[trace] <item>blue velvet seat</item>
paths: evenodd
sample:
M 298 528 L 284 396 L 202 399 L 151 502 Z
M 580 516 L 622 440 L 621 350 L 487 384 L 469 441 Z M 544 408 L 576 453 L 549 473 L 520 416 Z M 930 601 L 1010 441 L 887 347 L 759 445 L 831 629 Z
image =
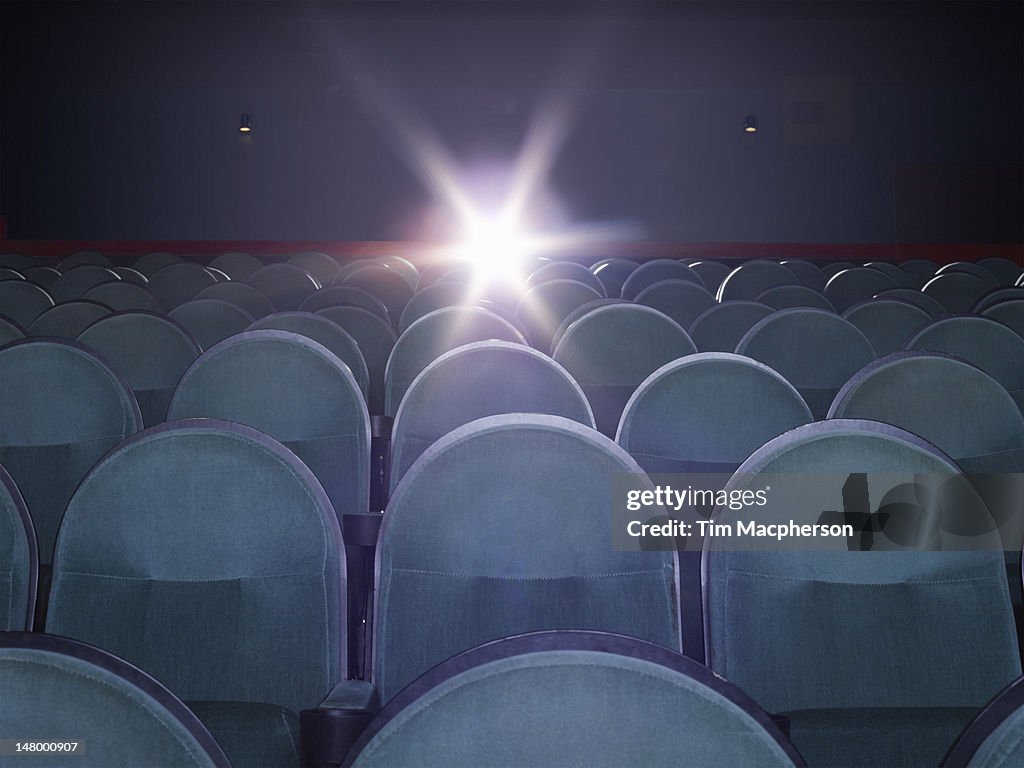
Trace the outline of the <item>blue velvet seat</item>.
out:
M 594 288 L 603 297 L 607 297 L 606 289 L 598 277 L 586 267 L 576 262 L 568 261 L 552 261 L 538 268 L 529 275 L 526 280 L 526 287 L 530 288 L 552 280 L 567 279 L 582 283 Z
M 566 329 L 552 357 L 573 376 L 585 392 L 593 410 L 598 430 L 610 437 L 614 437 L 624 406 L 638 385 L 664 364 L 698 351 L 687 333 L 669 317 L 649 307 L 626 303 L 601 306 L 583 316 Z
M 195 295 L 191 300 L 198 300 L 211 299 L 225 301 L 241 308 L 255 319 L 272 313 L 276 310 L 270 300 L 260 291 L 246 283 L 232 281 L 217 283 L 205 288 Z
M 134 666 L 104 651 L 66 638 L 30 633 L 1 633 L 0 638 L 0 688 L 5 692 L 0 702 L 0 733 L 24 739 L 44 737 L 44 745 L 64 745 L 69 751 L 6 752 L 3 761 L 5 766 L 42 766 L 46 768 L 71 765 L 83 768 L 158 768 L 168 766 L 195 768 L 231 768 L 224 752 L 198 718 L 160 682 Z
M 901 287 L 895 280 L 884 272 L 868 267 L 854 267 L 840 272 L 829 279 L 823 293 L 839 313 L 843 313 L 851 307 L 888 289 Z
M 1010 259 L 1001 257 L 989 257 L 978 260 L 977 264 L 986 269 L 995 276 L 1000 286 L 1013 286 L 1024 271 L 1020 264 Z
M 383 320 L 390 325 L 391 319 L 387 309 L 379 299 L 363 290 L 358 288 L 342 285 L 331 285 L 321 288 L 305 299 L 299 307 L 299 311 L 310 312 L 317 312 L 328 307 L 343 306 L 355 306 L 376 314 Z
M 191 262 L 172 263 L 150 274 L 147 287 L 163 308 L 168 311 L 196 297 L 200 291 L 218 282 L 215 276 L 199 264 Z
M 133 267 L 148 278 L 164 267 L 173 264 L 182 263 L 183 259 L 178 255 L 166 252 L 153 252 L 142 256 L 135 260 Z
M 364 399 L 367 395 L 368 381 L 368 373 L 365 361 L 355 340 L 339 326 L 321 315 L 303 311 L 276 313 L 254 321 L 248 330 L 279 330 L 298 334 L 319 343 L 335 355 L 349 368 Z
M 116 266 L 111 269 L 121 278 L 121 281 L 126 283 L 145 287 L 148 283 L 148 278 L 141 272 L 131 267 L 120 266 Z
M 113 313 L 93 323 L 79 335 L 78 341 L 97 352 L 126 379 L 139 405 L 145 426 L 153 426 L 165 420 L 172 393 L 186 370 L 201 353 L 200 345 L 182 326 L 165 316 L 149 312 L 134 311 Z
M 84 300 L 93 301 L 107 306 L 116 311 L 141 310 L 156 312 L 162 312 L 162 306 L 146 287 L 120 280 L 97 284 L 83 293 L 80 298 Z
M 175 421 L 147 430 L 122 443 L 91 470 L 68 505 L 57 540 L 47 630 L 100 647 L 151 673 L 192 708 L 213 734 L 235 766 L 298 766 L 297 711 L 318 704 L 344 677 L 346 666 L 345 556 L 338 522 L 326 493 L 308 468 L 280 443 L 250 427 L 213 419 Z
M 279 311 L 293 310 L 298 308 L 308 297 L 321 287 L 314 277 L 295 264 L 281 263 L 273 263 L 261 268 L 249 276 L 246 282 L 269 299 L 274 308 Z
M 559 279 L 542 283 L 529 289 L 519 301 L 514 312 L 514 320 L 525 332 L 526 337 L 534 348 L 546 353 L 551 351 L 551 341 L 560 324 L 569 313 L 582 305 L 605 297 L 589 285 L 572 280 Z
M 937 320 L 918 330 L 904 345 L 905 350 L 928 350 L 942 352 L 960 357 L 972 363 L 998 381 L 1011 395 L 1020 409 L 1024 412 L 1024 339 L 1007 326 L 997 321 L 985 317 L 969 316 L 954 316 Z
M 706 288 L 712 295 L 716 295 L 719 287 L 732 270 L 732 267 L 726 265 L 720 262 L 709 260 L 701 260 L 697 261 L 683 260 L 695 272 L 699 275 Z
M 798 278 L 800 284 L 811 289 L 821 293 L 825 286 L 827 280 L 821 269 L 814 262 L 798 259 L 784 259 L 780 263 Z
M 878 297 L 866 300 L 847 309 L 843 317 L 857 327 L 871 343 L 877 355 L 882 356 L 902 349 L 904 343 L 916 330 L 930 322 L 933 318 L 925 310 L 916 305 L 904 300 Z
M 325 317 L 339 326 L 355 340 L 367 366 L 368 376 L 368 403 L 371 415 L 381 415 L 385 413 L 385 374 L 389 358 L 397 340 L 396 335 L 390 324 L 377 315 L 363 308 L 352 306 L 335 306 L 319 310 L 316 314 Z
M 27 268 L 31 268 L 36 265 L 36 261 L 32 257 L 18 253 L 6 252 L 0 254 L 0 266 L 21 271 Z
M 391 254 L 386 254 L 375 257 L 376 260 L 401 275 L 415 291 L 420 286 L 420 275 L 418 267 L 408 259 L 404 257 Z
M 211 260 L 209 266 L 225 273 L 234 281 L 245 281 L 254 273 L 264 266 L 263 262 L 257 257 L 245 252 L 234 251 L 218 255 Z
M 1 313 L 8 317 L 23 328 L 28 328 L 37 317 L 55 304 L 54 299 L 41 287 L 27 281 L 1 281 L 0 286 L 0 305 Z
M 729 301 L 753 301 L 764 292 L 772 288 L 784 285 L 799 285 L 800 281 L 793 272 L 778 263 L 766 260 L 753 260 L 744 263 L 733 269 L 720 285 L 716 297 L 720 302 Z
M 862 266 L 874 269 L 882 272 L 892 279 L 897 287 L 906 288 L 915 288 L 917 285 L 913 278 L 909 275 L 898 265 L 891 262 L 881 261 L 869 261 Z
M 623 299 L 611 298 L 593 300 L 581 305 L 565 316 L 552 337 L 551 344 L 551 350 L 555 349 L 566 331 L 570 325 L 591 311 L 601 306 L 620 303 L 630 303 Z
M 60 276 L 62 274 L 54 268 L 49 266 L 28 266 L 20 271 L 26 279 L 33 282 L 47 290 L 49 290 Z
M 598 277 L 605 289 L 605 294 L 610 298 L 621 297 L 621 290 L 624 283 L 631 273 L 639 267 L 638 263 L 625 259 L 610 259 L 603 262 L 598 262 L 590 270 Z
M 800 393 L 816 419 L 823 419 L 840 387 L 855 373 L 877 357 L 867 338 L 850 322 L 830 312 L 805 307 L 778 311 L 758 322 L 746 333 L 737 345 L 736 352 L 764 363 L 785 377 Z
M 994 280 L 989 282 L 974 274 L 958 271 L 952 271 L 938 274 L 926 283 L 921 290 L 926 295 L 938 301 L 949 313 L 954 314 L 969 312 L 976 302 L 991 289 L 995 287 Z
M 954 273 L 968 274 L 978 278 L 988 285 L 990 289 L 998 288 L 1001 283 L 992 272 L 981 265 L 973 262 L 957 261 L 942 265 L 936 272 L 936 276 Z
M 363 290 L 379 299 L 385 306 L 393 323 L 399 320 L 405 307 L 415 292 L 406 277 L 397 271 L 381 263 L 374 263 L 355 270 L 348 274 L 340 273 L 333 283 L 335 285 L 345 285 Z
M 0 462 L 14 479 L 27 505 L 36 530 L 40 563 L 49 565 L 59 521 L 76 486 L 94 463 L 122 440 L 142 428 L 142 418 L 128 382 L 95 353 L 76 341 L 32 337 L 9 344 L 0 350 Z
M 97 251 L 89 250 L 81 250 L 75 252 L 64 258 L 55 265 L 60 272 L 65 273 L 80 266 L 99 266 L 108 268 L 113 266 L 110 259 Z
M 89 264 L 83 264 L 62 272 L 61 276 L 57 279 L 49 290 L 49 292 L 57 303 L 80 299 L 90 289 L 107 282 L 121 282 L 121 278 L 111 268 Z
M 700 275 L 687 265 L 672 259 L 657 259 L 645 262 L 631 272 L 623 283 L 620 293 L 621 298 L 633 301 L 639 293 L 649 286 L 666 279 L 679 279 L 689 281 L 705 287 Z
M 389 487 L 392 492 L 413 463 L 436 441 L 457 427 L 483 417 L 511 413 L 539 413 L 561 416 L 593 428 L 594 420 L 590 407 L 580 387 L 564 369 L 545 355 L 524 345 L 502 341 L 482 341 L 464 345 L 442 355 L 428 365 L 415 379 L 405 395 L 396 415 L 393 429 Z
M 337 260 L 325 253 L 318 251 L 304 251 L 291 256 L 286 263 L 294 264 L 310 274 L 321 286 L 330 284 L 339 272 L 341 267 Z
M 168 313 L 168 317 L 182 326 L 193 336 L 202 350 L 208 349 L 223 339 L 246 330 L 255 320 L 249 313 L 235 304 L 216 299 L 193 299 L 176 307 Z
M 980 706 L 1021 673 L 1019 651 L 998 537 L 983 527 L 980 535 L 961 534 L 948 527 L 950 520 L 987 517 L 988 510 L 956 465 L 936 448 L 908 432 L 873 421 L 833 420 L 802 426 L 771 441 L 745 461 L 725 490 L 733 492 L 764 490 L 766 504 L 737 510 L 721 505 L 712 516 L 713 523 L 735 526 L 745 521 L 786 527 L 855 520 L 861 510 L 889 515 L 872 529 L 872 537 L 785 538 L 708 536 L 704 545 L 706 648 L 708 665 L 752 696 L 766 711 L 790 717 L 792 740 L 811 766 L 933 766 Z
M 467 286 L 457 282 L 439 282 L 422 288 L 413 295 L 404 309 L 398 325 L 399 332 L 403 333 L 417 320 L 434 311 L 447 307 L 473 303 L 470 299 L 472 292 Z
M 900 300 L 911 303 L 927 312 L 933 318 L 940 318 L 950 313 L 936 300 L 917 289 L 897 288 L 890 288 L 876 294 L 874 298 L 892 300 Z
M 699 315 L 689 327 L 688 332 L 697 348 L 700 352 L 733 352 L 745 333 L 759 321 L 773 313 L 774 309 L 770 306 L 751 301 L 727 301 L 712 306 Z
M 996 304 L 1009 300 L 1019 300 L 1024 299 L 1024 287 L 1016 286 L 1004 286 L 990 291 L 983 295 L 975 304 L 971 309 L 971 313 L 976 314 L 983 314 L 987 309 Z
M 477 307 L 447 307 L 428 314 L 415 322 L 398 339 L 388 359 L 385 377 L 385 414 L 392 417 L 396 414 L 403 397 L 413 381 L 426 366 L 444 353 L 462 345 L 477 341 L 498 340 L 526 344 L 526 339 L 510 322 L 487 310 Z
M 1019 335 L 1024 337 L 1024 298 L 1001 301 L 986 308 L 980 314 L 985 317 L 1000 322 L 1014 330 Z
M 916 287 L 921 288 L 934 276 L 940 265 L 934 261 L 926 259 L 911 259 L 899 263 L 900 268 L 911 277 Z
M 34 527 L 26 505 L 15 482 L 8 472 L 0 464 L 0 541 L 5 542 L 0 552 L 0 632 L 29 630 L 33 629 L 38 579 L 38 549 Z
M 757 302 L 765 304 L 775 309 L 784 309 L 798 307 L 810 307 L 834 312 L 835 308 L 820 292 L 802 285 L 781 285 L 767 290 L 755 298 Z
M 677 279 L 668 279 L 649 285 L 637 294 L 633 301 L 637 304 L 651 307 L 670 317 L 684 329 L 688 328 L 699 315 L 716 303 L 714 296 L 702 285 L 689 281 Z
M 12 319 L 4 315 L 0 315 L 0 347 L 8 343 L 26 337 L 25 329 Z
M 1019 678 L 994 697 L 963 732 L 943 760 L 943 768 L 1011 768 L 1024 764 L 1024 678 Z
M 568 631 L 533 633 L 489 643 L 466 652 L 432 669 L 399 694 L 373 721 L 344 764 L 360 768 L 416 766 L 515 768 L 530 766 L 652 767 L 657 766 L 789 766 L 805 764 L 796 750 L 765 713 L 740 690 L 703 667 L 667 649 L 627 637 L 605 633 Z

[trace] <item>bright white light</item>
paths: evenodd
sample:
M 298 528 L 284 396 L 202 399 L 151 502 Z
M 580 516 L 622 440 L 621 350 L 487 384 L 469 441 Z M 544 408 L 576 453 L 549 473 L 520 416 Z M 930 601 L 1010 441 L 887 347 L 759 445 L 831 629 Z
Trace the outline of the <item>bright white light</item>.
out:
M 517 282 L 523 279 L 524 260 L 534 252 L 535 246 L 531 238 L 521 232 L 509 216 L 486 217 L 474 213 L 467 222 L 465 234 L 459 249 L 460 255 L 472 260 L 475 266 L 476 277 L 475 282 L 479 285 L 498 281 Z

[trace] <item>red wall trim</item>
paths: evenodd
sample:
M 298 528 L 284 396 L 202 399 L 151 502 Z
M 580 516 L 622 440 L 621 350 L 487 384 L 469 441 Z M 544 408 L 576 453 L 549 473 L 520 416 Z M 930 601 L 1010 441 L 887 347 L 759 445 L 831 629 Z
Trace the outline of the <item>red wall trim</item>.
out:
M 1024 244 L 834 243 L 688 243 L 629 242 L 602 244 L 588 247 L 587 257 L 621 257 L 645 260 L 656 258 L 681 258 L 727 260 L 804 258 L 828 261 L 900 261 L 916 258 L 928 258 L 941 263 L 956 261 L 973 261 L 990 256 L 1005 257 L 1024 265 Z M 126 263 L 143 254 L 158 251 L 168 251 L 199 259 L 230 251 L 243 251 L 266 257 L 284 257 L 305 250 L 318 250 L 347 260 L 387 254 L 403 255 L 415 261 L 429 260 L 443 245 L 435 243 L 408 241 L 231 241 L 224 240 L 176 241 L 0 240 L 0 252 L 14 252 L 32 256 L 60 258 L 80 250 L 94 250 Z

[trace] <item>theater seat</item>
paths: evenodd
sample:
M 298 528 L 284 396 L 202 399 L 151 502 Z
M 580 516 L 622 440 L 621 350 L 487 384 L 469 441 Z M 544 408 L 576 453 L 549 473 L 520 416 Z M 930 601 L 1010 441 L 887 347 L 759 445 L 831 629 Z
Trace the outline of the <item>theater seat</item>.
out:
M 302 302 L 320 288 L 320 284 L 307 272 L 295 264 L 275 263 L 261 268 L 249 276 L 247 283 L 269 299 L 274 308 L 279 311 L 293 310 L 298 308 Z M 260 316 L 253 312 L 249 312 L 256 317 Z
M 727 301 L 712 306 L 697 317 L 687 331 L 700 352 L 734 352 L 737 345 L 747 331 L 759 321 L 773 313 L 774 309 L 770 306 L 751 301 Z
M 638 304 L 651 307 L 670 317 L 684 329 L 688 328 L 700 314 L 715 304 L 715 298 L 708 290 L 698 283 L 679 279 L 670 279 L 651 284 L 638 293 L 633 302 Z
M 368 376 L 368 399 L 370 414 L 381 415 L 385 413 L 385 374 L 388 360 L 397 339 L 395 333 L 390 324 L 377 315 L 363 308 L 352 306 L 334 306 L 320 310 L 316 313 L 334 322 L 355 340 L 367 366 Z
M 903 287 L 884 272 L 868 267 L 855 267 L 840 272 L 829 279 L 823 292 L 825 296 L 839 313 L 843 313 L 851 307 L 887 289 Z
M 96 351 L 126 379 L 137 400 L 146 426 L 153 426 L 165 420 L 172 393 L 186 370 L 201 353 L 200 345 L 182 326 L 165 316 L 149 312 L 134 311 L 130 312 L 116 312 L 95 322 L 79 335 L 78 341 Z
M 394 421 L 389 488 L 392 492 L 415 460 L 437 440 L 457 427 L 483 417 L 511 413 L 537 413 L 561 416 L 593 428 L 594 420 L 590 407 L 580 387 L 564 369 L 545 355 L 524 345 L 502 341 L 482 341 L 464 345 L 442 355 L 428 365 L 415 379 L 403 399 Z
M 666 279 L 679 279 L 689 281 L 705 287 L 700 275 L 687 265 L 672 259 L 656 259 L 642 264 L 631 272 L 622 285 L 621 292 L 621 298 L 634 301 L 636 297 L 644 288 Z
M 553 354 L 553 358 L 575 378 L 587 396 L 593 410 L 598 430 L 610 437 L 614 437 L 624 406 L 638 385 L 650 374 L 666 363 L 696 352 L 696 348 L 687 333 L 669 317 L 649 307 L 626 303 L 601 306 L 586 314 L 567 328 Z
M 296 265 L 311 275 L 321 286 L 330 284 L 340 271 L 341 267 L 339 263 L 329 255 L 319 251 L 304 251 L 290 257 L 286 262 Z
M 84 264 L 62 271 L 61 275 L 53 284 L 49 292 L 58 303 L 82 298 L 85 292 L 98 285 L 108 282 L 121 282 L 120 277 L 108 267 L 89 264 Z
M 588 285 L 572 280 L 561 279 L 546 282 L 529 289 L 522 297 L 514 311 L 515 323 L 525 331 L 526 337 L 534 348 L 546 353 L 551 351 L 551 342 L 559 326 L 567 315 L 582 305 L 605 298 L 600 292 Z
M 769 289 L 755 298 L 757 301 L 777 309 L 783 309 L 797 307 L 810 307 L 834 312 L 835 308 L 821 293 L 803 285 L 781 285 Z
M 977 709 L 1020 673 L 1021 666 L 1000 545 L 990 528 L 973 537 L 948 530 L 949 514 L 982 518 L 989 512 L 953 462 L 924 440 L 897 428 L 871 421 L 836 420 L 801 426 L 769 442 L 742 465 L 726 489 L 730 492 L 765 490 L 766 504 L 737 510 L 719 506 L 711 522 L 731 526 L 735 534 L 745 520 L 786 528 L 855 521 L 862 510 L 889 512 L 888 523 L 872 530 L 871 539 L 858 535 L 821 538 L 708 536 L 704 549 L 706 645 L 708 666 L 746 691 L 767 711 L 791 718 L 791 738 L 811 766 L 934 766 Z M 897 518 L 906 524 L 899 532 L 888 527 Z
M 777 311 L 754 325 L 737 344 L 736 352 L 764 363 L 785 377 L 800 393 L 816 419 L 824 419 L 835 395 L 847 379 L 876 357 L 874 350 L 865 336 L 848 321 L 829 312 L 806 308 L 796 308 Z
M 56 550 L 47 631 L 98 646 L 149 672 L 200 714 L 235 766 L 298 766 L 297 711 L 318 704 L 344 676 L 346 667 L 345 560 L 339 526 L 327 495 L 307 467 L 280 443 L 254 429 L 230 422 L 206 419 L 175 422 L 152 428 L 121 444 L 92 469 L 75 493 L 64 516 Z
M 1011 768 L 1024 764 L 1024 678 L 1019 678 L 995 697 L 963 732 L 942 762 L 943 768 Z
M 232 281 L 245 281 L 254 273 L 264 266 L 263 262 L 251 254 L 235 251 L 221 254 L 211 260 L 209 266 L 219 270 L 229 276 Z
M 767 715 L 743 692 L 701 666 L 662 647 L 620 635 L 571 631 L 532 633 L 479 646 L 432 669 L 399 694 L 372 723 L 345 763 L 358 768 L 442 768 L 505 768 L 582 766 L 616 768 L 735 766 L 800 766 L 804 761 Z
M 218 282 L 214 275 L 198 264 L 190 262 L 168 264 L 150 275 L 147 287 L 163 308 L 168 311 L 194 298 L 202 290 Z
M 477 307 L 447 307 L 428 314 L 415 322 L 398 339 L 388 359 L 385 376 L 385 414 L 392 417 L 396 414 L 403 397 L 413 381 L 426 366 L 444 353 L 462 345 L 477 341 L 498 340 L 526 344 L 526 339 L 510 322 L 487 310 Z M 535 290 L 556 284 L 556 280 Z
M 75 340 L 88 326 L 111 313 L 108 307 L 94 302 L 77 300 L 63 303 L 52 307 L 43 312 L 28 328 L 28 336 L 50 336 Z
M 35 532 L 28 510 L 15 482 L 5 469 L 0 464 L 0 541 L 5 542 L 0 552 L 0 632 L 29 630 L 33 629 L 38 577 L 38 551 Z
M 4 315 L 0 315 L 0 348 L 8 343 L 25 337 L 25 330 L 20 325 L 10 318 Z
M 252 324 L 254 319 L 250 314 L 237 305 L 217 299 L 194 299 L 178 306 L 168 313 L 168 317 L 182 326 L 193 336 L 203 350 L 208 349 L 220 341 L 234 334 L 242 332 Z
M 552 261 L 533 271 L 526 280 L 526 286 L 530 288 L 554 280 L 573 280 L 589 286 L 598 292 L 601 297 L 607 296 L 605 287 L 594 273 L 581 264 L 570 261 Z
M 796 275 L 780 264 L 765 260 L 753 260 L 736 267 L 723 281 L 718 289 L 717 298 L 720 302 L 740 300 L 752 301 L 769 289 L 784 285 L 797 285 L 801 283 Z
M 37 317 L 55 304 L 53 298 L 41 287 L 27 281 L 1 281 L 0 286 L 0 306 L 2 313 L 23 328 L 28 328 Z
M 201 290 L 190 300 L 199 300 L 212 299 L 224 301 L 239 307 L 257 319 L 275 311 L 274 306 L 266 296 L 258 290 L 245 283 L 231 281 L 226 283 L 217 283 Z
M 591 269 L 604 286 L 606 297 L 613 298 L 621 297 L 622 286 L 631 273 L 641 266 L 635 262 L 625 259 L 610 259 L 602 263 L 595 264 Z
M 317 312 L 328 307 L 343 306 L 352 306 L 361 308 L 379 316 L 383 320 L 390 325 L 391 319 L 387 309 L 380 300 L 363 290 L 349 286 L 341 285 L 332 285 L 321 288 L 305 299 L 299 307 L 299 311 L 310 312 Z
M 145 287 L 120 280 L 98 284 L 81 294 L 81 300 L 93 301 L 107 306 L 116 311 L 144 310 L 155 312 L 162 312 L 162 307 L 156 299 Z
M 974 305 L 983 295 L 996 286 L 994 279 L 990 282 L 974 274 L 958 271 L 949 271 L 935 276 L 922 288 L 922 292 L 939 302 L 949 313 L 953 314 L 969 312 Z
M 173 264 L 183 263 L 183 259 L 175 254 L 164 252 L 153 252 L 140 257 L 133 263 L 133 267 L 148 278 L 164 267 Z
M 25 739 L 43 737 L 45 745 L 63 745 L 68 751 L 60 750 L 19 753 L 8 751 L 4 758 L 4 765 L 51 767 L 73 765 L 82 768 L 158 768 L 168 766 L 196 768 L 231 768 L 228 760 L 207 729 L 181 701 L 157 680 L 125 661 L 96 648 L 61 637 L 23 633 L 1 633 L 0 638 L 0 688 L 5 693 L 0 702 L 0 734 Z
M 372 263 L 346 274 L 343 270 L 334 280 L 334 285 L 345 285 L 363 290 L 379 299 L 385 306 L 393 323 L 398 321 L 405 307 L 415 292 L 407 278 L 397 271 L 380 263 Z
M 415 321 L 432 312 L 447 307 L 471 303 L 468 299 L 472 292 L 466 286 L 457 282 L 440 282 L 422 288 L 414 294 L 404 309 L 398 327 L 400 332 L 404 333 Z
M 695 261 L 687 259 L 680 260 L 689 266 L 700 278 L 706 289 L 714 296 L 723 280 L 727 277 L 731 270 L 731 268 L 719 262 L 710 260 L 701 260 Z
M 926 311 L 907 301 L 879 297 L 866 300 L 849 308 L 842 316 L 857 327 L 871 343 L 877 355 L 885 355 L 902 349 L 904 343 L 916 330 L 930 322 L 932 318 Z

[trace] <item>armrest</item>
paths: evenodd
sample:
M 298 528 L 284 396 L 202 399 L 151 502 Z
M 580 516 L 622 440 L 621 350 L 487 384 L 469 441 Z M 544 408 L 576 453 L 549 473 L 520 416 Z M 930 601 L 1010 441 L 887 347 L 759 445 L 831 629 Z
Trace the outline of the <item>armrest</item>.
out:
M 358 512 L 356 513 L 343 513 L 342 518 L 343 537 L 347 546 L 361 546 L 375 548 L 383 515 L 379 512 Z
M 341 765 L 346 755 L 375 716 L 380 707 L 377 691 L 370 682 L 355 680 L 349 680 L 338 684 L 316 709 L 303 710 L 300 714 L 300 734 L 303 765 L 313 768 L 322 768 Z

